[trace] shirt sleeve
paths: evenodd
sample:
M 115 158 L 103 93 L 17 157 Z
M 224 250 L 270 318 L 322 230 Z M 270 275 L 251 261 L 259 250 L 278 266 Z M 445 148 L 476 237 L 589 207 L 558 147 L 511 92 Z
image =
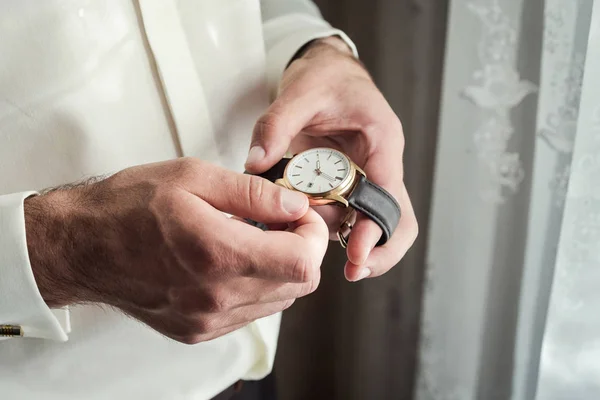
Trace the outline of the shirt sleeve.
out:
M 334 28 L 323 19 L 317 7 L 311 0 L 261 0 L 261 9 L 267 61 L 267 76 L 271 98 L 276 96 L 279 83 L 285 69 L 288 64 L 299 49 L 311 40 L 337 35 L 348 44 L 354 55 L 358 58 L 356 46 L 344 32 Z
M 8 325 L 20 327 L 24 337 L 32 337 L 67 342 L 67 335 L 70 331 L 68 310 L 64 309 L 51 310 L 44 301 L 39 291 L 31 268 L 27 246 L 24 213 L 24 200 L 36 192 L 23 192 L 7 195 L 0 195 L 0 327 Z

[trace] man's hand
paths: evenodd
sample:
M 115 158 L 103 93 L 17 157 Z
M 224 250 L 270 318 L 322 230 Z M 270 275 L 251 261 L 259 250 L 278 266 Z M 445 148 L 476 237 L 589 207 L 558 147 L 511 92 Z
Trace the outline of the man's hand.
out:
M 284 74 L 280 85 L 278 97 L 256 125 L 246 166 L 248 171 L 256 173 L 264 172 L 284 156 L 288 149 L 294 153 L 310 148 L 323 146 L 340 149 L 364 169 L 369 179 L 385 188 L 398 200 L 402 211 L 400 223 L 393 237 L 382 247 L 374 248 L 382 232 L 377 225 L 364 216 L 359 217 L 352 231 L 347 250 L 348 261 L 345 268 L 346 278 L 353 281 L 369 276 L 378 276 L 386 272 L 402 258 L 416 239 L 418 228 L 413 209 L 403 182 L 402 157 L 404 142 L 401 123 L 375 85 L 365 68 L 355 59 L 342 41 L 336 38 L 328 38 L 316 42 L 299 58 L 292 62 Z M 343 211 L 337 207 L 315 207 L 328 224 L 332 238 L 339 227 Z
M 217 337 L 239 328 L 254 320 L 287 309 L 297 298 L 315 291 L 320 279 L 320 266 L 328 244 L 327 228 L 322 218 L 309 208 L 306 196 L 282 188 L 258 177 L 234 173 L 194 159 L 188 158 L 130 168 L 102 181 L 90 185 L 55 191 L 25 201 L 28 246 L 33 271 L 41 293 L 48 304 L 55 307 L 82 302 L 97 302 L 117 307 L 167 336 L 185 343 L 196 343 Z M 267 223 L 288 223 L 288 230 L 264 232 L 236 219 L 226 217 L 222 212 Z

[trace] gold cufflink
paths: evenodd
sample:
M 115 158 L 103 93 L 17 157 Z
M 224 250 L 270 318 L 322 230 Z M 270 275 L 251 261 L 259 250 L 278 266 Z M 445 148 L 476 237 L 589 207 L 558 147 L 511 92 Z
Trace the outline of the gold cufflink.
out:
M 22 326 L 14 325 L 0 325 L 0 337 L 12 337 L 23 336 L 23 331 L 21 327 Z

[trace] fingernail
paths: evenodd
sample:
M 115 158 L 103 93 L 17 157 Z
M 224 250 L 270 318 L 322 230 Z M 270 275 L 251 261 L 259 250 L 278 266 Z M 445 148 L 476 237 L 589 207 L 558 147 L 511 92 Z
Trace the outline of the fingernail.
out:
M 282 204 L 284 208 L 288 213 L 293 214 L 295 213 L 305 206 L 307 199 L 305 195 L 301 193 L 288 190 L 284 189 L 282 192 Z
M 359 281 L 371 275 L 372 271 L 368 268 L 363 268 L 360 272 L 358 278 L 354 282 Z
M 256 145 L 258 146 L 253 146 L 249 151 L 246 162 L 246 165 L 253 164 L 260 161 L 265 157 L 266 153 L 264 149 L 260 146 Z

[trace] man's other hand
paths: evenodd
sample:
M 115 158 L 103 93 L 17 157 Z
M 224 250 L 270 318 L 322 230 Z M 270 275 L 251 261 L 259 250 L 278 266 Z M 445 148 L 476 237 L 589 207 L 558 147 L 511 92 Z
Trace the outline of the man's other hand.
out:
M 332 147 L 344 152 L 365 171 L 369 179 L 387 190 L 397 199 L 401 207 L 402 215 L 398 228 L 389 241 L 383 246 L 374 248 L 381 235 L 381 229 L 372 221 L 360 214 L 352 231 L 347 248 L 348 261 L 345 267 L 345 274 L 348 280 L 353 281 L 384 274 L 402 258 L 416 239 L 418 227 L 413 209 L 403 181 L 403 161 L 404 137 L 401 123 L 363 66 L 354 58 L 349 49 L 341 39 L 332 37 L 314 42 L 302 56 L 291 63 L 285 72 L 280 85 L 278 97 L 256 124 L 246 167 L 249 172 L 258 173 L 265 171 L 282 158 L 288 149 L 293 153 L 316 147 Z M 322 215 L 329 226 L 331 237 L 335 238 L 343 216 L 343 210 L 338 207 L 327 206 L 314 208 Z
M 94 302 L 107 304 L 120 309 L 165 335 L 183 343 L 195 343 L 212 339 L 237 329 L 257 319 L 285 310 L 298 298 L 314 291 L 319 284 L 321 263 L 328 244 L 327 226 L 321 217 L 309 207 L 305 195 L 287 190 L 258 177 L 234 173 L 192 158 L 185 158 L 126 169 L 103 181 L 29 198 L 25 203 L 28 244 L 32 268 L 42 296 L 50 306 L 58 307 L 70 304 Z M 234 218 L 228 218 L 225 213 L 266 223 L 287 224 L 287 230 L 264 232 Z

